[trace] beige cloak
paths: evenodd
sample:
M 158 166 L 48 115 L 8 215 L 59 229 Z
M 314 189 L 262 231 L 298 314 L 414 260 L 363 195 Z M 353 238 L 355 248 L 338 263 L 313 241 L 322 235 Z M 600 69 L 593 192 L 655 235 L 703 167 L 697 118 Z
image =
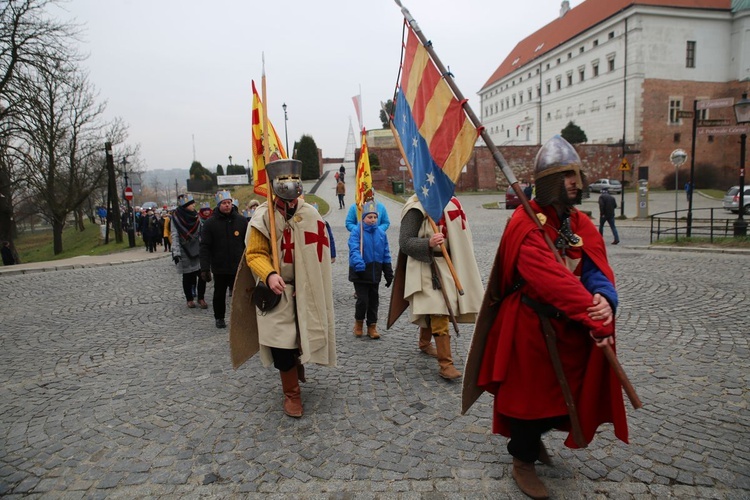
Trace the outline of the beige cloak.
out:
M 299 347 L 301 351 L 300 362 L 311 362 L 327 366 L 336 366 L 335 336 L 331 270 L 330 243 L 325 225 L 317 210 L 309 204 L 301 202 L 290 220 L 286 222 L 279 212 L 275 210 L 276 242 L 280 263 L 280 274 L 288 284 L 278 306 L 265 313 L 258 310 L 251 301 L 252 292 L 259 278 L 253 274 L 244 259 L 240 263 L 235 282 L 229 331 L 232 362 L 235 369 L 260 350 L 264 367 L 273 363 L 269 347 L 292 348 Z M 249 224 L 268 238 L 270 233 L 267 201 L 258 207 Z M 283 241 L 285 227 L 291 231 L 291 241 Z
M 447 233 L 446 246 L 458 277 L 464 289 L 464 295 L 459 295 L 448 265 L 442 256 L 435 256 L 435 261 L 439 270 L 446 293 L 457 322 L 462 323 L 473 323 L 480 308 L 484 292 L 474 253 L 472 236 L 468 221 L 458 201 L 454 196 L 443 211 Z M 403 258 L 400 251 L 397 267 L 396 282 L 403 276 L 403 298 L 410 304 L 410 321 L 422 327 L 427 326 L 425 317 L 431 314 L 440 315 L 448 315 L 448 310 L 442 292 L 433 288 L 431 264 L 407 256 Z M 410 209 L 417 209 L 424 215 L 424 221 L 418 233 L 419 238 L 429 238 L 434 232 L 423 208 L 416 195 L 412 195 L 405 204 L 402 210 L 402 219 Z M 394 283 L 393 293 L 400 293 L 400 283 Z M 392 298 L 392 310 L 394 302 Z

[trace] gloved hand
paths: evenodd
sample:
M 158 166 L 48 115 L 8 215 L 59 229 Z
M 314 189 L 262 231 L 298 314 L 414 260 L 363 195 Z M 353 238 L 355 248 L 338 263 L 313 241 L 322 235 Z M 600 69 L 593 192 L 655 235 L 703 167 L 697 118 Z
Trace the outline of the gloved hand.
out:
M 209 271 L 201 271 L 200 276 L 202 280 L 206 282 L 206 283 L 211 282 L 212 278 L 211 272 Z
M 385 283 L 385 287 L 388 288 L 389 288 L 392 283 L 392 278 L 388 279 L 389 278 L 386 278 Z
M 175 264 L 179 264 L 180 260 L 180 256 L 173 256 L 173 260 Z

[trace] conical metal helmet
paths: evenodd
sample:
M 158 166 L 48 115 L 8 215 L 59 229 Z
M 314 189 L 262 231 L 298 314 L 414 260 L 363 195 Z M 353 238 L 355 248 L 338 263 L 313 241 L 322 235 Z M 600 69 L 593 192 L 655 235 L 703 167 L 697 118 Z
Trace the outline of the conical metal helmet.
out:
M 280 198 L 286 201 L 291 201 L 299 197 L 303 191 L 301 178 L 302 162 L 298 160 L 288 159 L 283 159 L 267 163 L 265 167 L 267 177 L 272 186 L 273 192 Z
M 580 170 L 581 164 L 581 159 L 571 144 L 559 135 L 555 135 L 548 141 L 543 146 L 536 155 L 534 174 L 536 181 L 549 175 L 562 172 L 574 171 L 577 177 L 576 182 L 580 189 L 584 188 Z

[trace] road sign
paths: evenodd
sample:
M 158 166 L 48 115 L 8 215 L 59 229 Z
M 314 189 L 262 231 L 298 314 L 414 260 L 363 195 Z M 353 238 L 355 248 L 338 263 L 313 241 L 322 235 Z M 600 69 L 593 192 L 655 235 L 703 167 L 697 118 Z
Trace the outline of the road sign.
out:
M 677 110 L 677 118 L 680 119 L 690 119 L 694 118 L 694 112 L 692 111 L 679 110 L 678 112 Z
M 630 165 L 626 158 L 623 158 L 619 167 L 619 171 L 625 172 L 629 172 L 631 169 Z
M 670 155 L 670 162 L 676 167 L 681 166 L 687 159 L 688 155 L 684 150 L 680 149 L 675 149 Z
M 700 136 L 704 136 L 709 135 L 716 136 L 733 135 L 750 134 L 750 127 L 746 125 L 737 125 L 733 126 L 709 127 L 698 128 L 696 133 Z
M 696 106 L 698 110 L 709 109 L 724 108 L 733 106 L 734 102 L 734 98 L 728 97 L 729 98 L 724 98 L 704 100 L 697 101 Z
M 133 198 L 133 191 L 131 187 L 126 187 L 124 191 L 124 197 L 127 199 L 125 200 L 131 201 Z
M 706 119 L 704 120 L 699 120 L 697 126 L 700 127 L 723 126 L 727 126 L 732 125 L 732 121 L 728 119 Z

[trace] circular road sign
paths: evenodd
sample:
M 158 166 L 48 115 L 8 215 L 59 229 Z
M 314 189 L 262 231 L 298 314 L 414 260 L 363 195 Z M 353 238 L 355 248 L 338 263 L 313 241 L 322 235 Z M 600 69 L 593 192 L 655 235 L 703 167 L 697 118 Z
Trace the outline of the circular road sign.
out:
M 124 191 L 124 197 L 127 199 L 125 200 L 131 201 L 133 198 L 133 191 L 131 187 L 126 187 Z
M 680 149 L 675 149 L 670 155 L 670 160 L 673 165 L 677 167 L 681 166 L 686 160 L 688 155 L 684 150 Z

